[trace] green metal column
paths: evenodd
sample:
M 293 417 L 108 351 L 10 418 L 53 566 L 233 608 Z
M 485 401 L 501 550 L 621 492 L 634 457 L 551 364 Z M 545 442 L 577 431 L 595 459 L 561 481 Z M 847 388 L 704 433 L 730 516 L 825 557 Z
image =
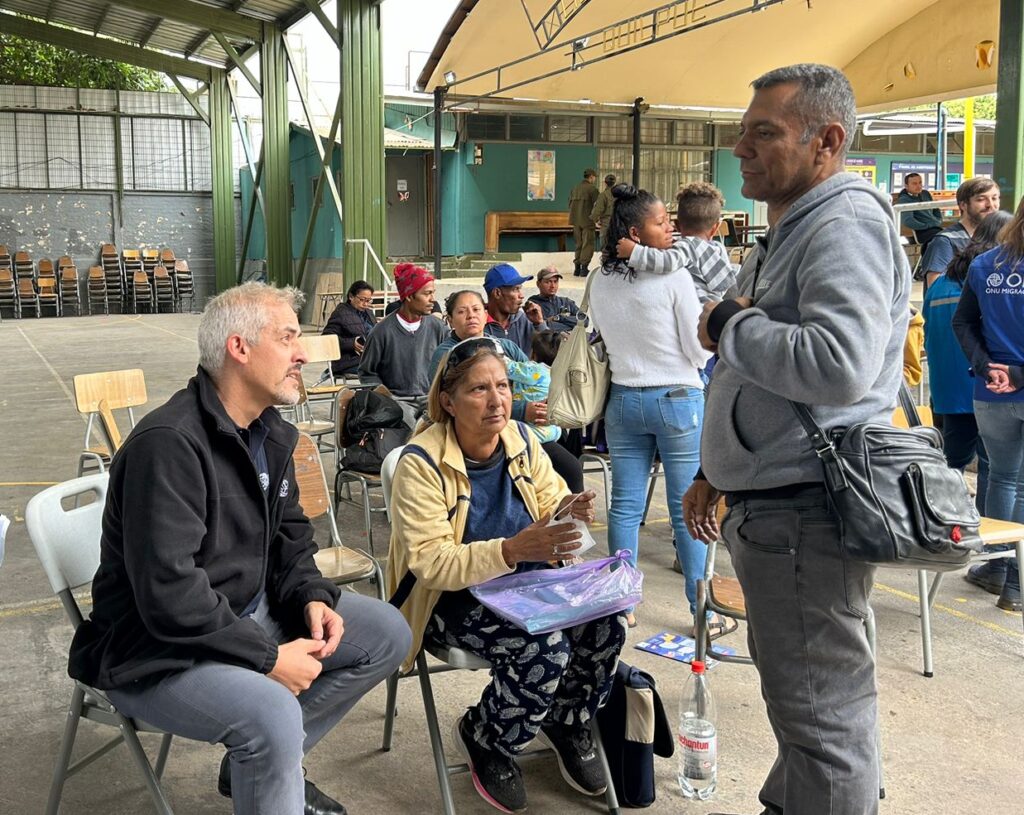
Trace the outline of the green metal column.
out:
M 213 69 L 209 94 L 210 138 L 211 148 L 213 223 L 213 234 L 216 288 L 218 292 L 235 285 L 235 240 L 236 230 L 234 208 L 232 138 L 230 101 L 227 71 Z
M 1024 191 L 1024 88 L 1022 84 L 1022 65 L 1024 61 L 1024 4 L 1019 0 L 1000 0 L 1000 31 L 998 47 L 998 89 L 995 138 L 994 176 L 1001 189 L 1002 208 L 1013 212 Z
M 292 255 L 290 237 L 291 205 L 290 201 L 289 126 L 286 54 L 283 41 L 284 33 L 279 29 L 267 24 L 260 54 L 262 88 L 264 183 L 267 276 L 269 282 L 279 285 L 293 284 Z
M 386 251 L 386 230 L 384 196 L 384 121 L 380 16 L 379 3 L 374 0 L 337 0 L 338 28 L 340 37 L 342 181 L 342 227 L 345 240 L 366 238 L 383 263 Z M 346 283 L 354 282 L 362 273 L 362 247 L 345 243 L 344 266 Z

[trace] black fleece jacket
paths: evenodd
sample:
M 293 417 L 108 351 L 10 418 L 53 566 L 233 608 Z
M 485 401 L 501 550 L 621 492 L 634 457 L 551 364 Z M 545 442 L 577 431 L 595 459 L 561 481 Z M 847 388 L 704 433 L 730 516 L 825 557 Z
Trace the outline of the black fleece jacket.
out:
M 335 605 L 340 590 L 321 576 L 312 558 L 317 549 L 310 524 L 300 508 L 292 458 L 298 432 L 271 407 L 260 416 L 270 431 L 265 443 L 270 485 L 264 496 L 252 457 L 222 405 L 209 376 L 201 368 L 187 386 L 141 421 L 112 460 L 109 487 L 102 523 L 101 562 L 92 586 L 93 608 L 90 618 L 77 628 L 70 652 L 69 675 L 100 689 L 116 688 L 146 677 L 188 668 L 200 660 L 214 660 L 268 673 L 277 661 L 277 644 L 253 619 L 238 617 L 251 601 L 266 591 L 272 614 L 296 637 L 305 632 L 304 607 L 313 600 Z

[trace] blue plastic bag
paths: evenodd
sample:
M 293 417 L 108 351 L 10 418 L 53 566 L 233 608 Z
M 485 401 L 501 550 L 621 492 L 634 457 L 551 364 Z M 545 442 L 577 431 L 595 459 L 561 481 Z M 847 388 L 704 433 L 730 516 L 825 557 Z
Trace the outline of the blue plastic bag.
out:
M 629 551 L 621 550 L 617 556 L 574 564 L 560 568 L 536 570 L 504 576 L 470 588 L 470 592 L 482 604 L 498 615 L 532 634 L 543 633 L 570 628 L 636 606 L 642 599 L 643 574 L 628 563 Z

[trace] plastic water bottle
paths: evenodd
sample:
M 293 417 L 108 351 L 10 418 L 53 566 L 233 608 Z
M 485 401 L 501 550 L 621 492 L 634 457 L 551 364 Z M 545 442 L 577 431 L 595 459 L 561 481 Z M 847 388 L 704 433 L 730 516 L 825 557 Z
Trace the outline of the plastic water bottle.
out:
M 680 704 L 678 740 L 680 748 L 678 762 L 678 780 L 682 793 L 686 798 L 708 800 L 715 792 L 717 780 L 717 737 L 715 704 L 709 687 L 704 662 L 694 660 L 691 664 L 691 674 L 686 684 Z

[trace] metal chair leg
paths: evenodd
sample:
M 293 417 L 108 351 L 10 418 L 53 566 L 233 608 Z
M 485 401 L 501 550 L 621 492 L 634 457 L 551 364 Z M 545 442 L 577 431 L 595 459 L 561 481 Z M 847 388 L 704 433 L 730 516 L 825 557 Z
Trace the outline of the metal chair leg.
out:
M 382 751 L 387 752 L 391 750 L 394 725 L 394 721 L 397 714 L 397 694 L 399 678 L 399 674 L 397 671 L 386 679 L 386 692 L 385 723 L 382 747 Z
M 368 485 L 365 479 L 361 481 L 363 510 L 368 544 L 371 556 L 375 556 L 375 552 L 373 544 L 372 509 L 370 502 L 370 497 Z
M 80 719 L 84 697 L 84 691 L 76 684 L 73 690 L 71 701 L 67 713 L 65 728 L 58 754 L 45 813 L 45 815 L 57 815 L 64 785 L 68 775 L 68 770 Z
M 154 769 L 155 774 L 158 779 L 162 779 L 163 774 L 168 756 L 173 736 L 171 733 L 167 733 L 162 736 L 157 759 Z
M 600 735 L 600 730 L 595 719 L 593 721 L 592 732 L 597 753 L 602 766 L 607 785 L 605 793 L 605 800 L 609 815 L 619 815 L 619 806 L 612 776 L 610 768 Z
M 660 461 L 654 461 L 649 475 L 647 495 L 643 514 L 639 525 L 644 526 L 647 518 L 654 493 L 656 484 L 656 480 L 660 474 L 661 468 Z
M 430 680 L 430 676 L 425 653 L 421 650 L 417 657 L 418 674 L 423 699 L 428 730 L 445 815 L 455 815 L 454 804 L 450 783 L 448 768 L 445 757 Z
M 1019 574 L 1023 565 L 1024 567 L 1024 539 L 1016 542 L 1016 554 L 1018 569 Z M 1021 617 L 1022 619 L 1022 626 L 1024 626 L 1024 609 L 1022 609 Z
M 923 675 L 928 678 L 933 677 L 932 638 L 931 631 L 929 589 L 926 571 L 919 569 L 917 574 L 918 584 L 923 660 Z
M 173 812 L 160 786 L 158 779 L 138 738 L 137 732 L 129 720 L 119 713 L 120 729 L 126 748 L 143 775 L 158 815 L 173 815 Z

